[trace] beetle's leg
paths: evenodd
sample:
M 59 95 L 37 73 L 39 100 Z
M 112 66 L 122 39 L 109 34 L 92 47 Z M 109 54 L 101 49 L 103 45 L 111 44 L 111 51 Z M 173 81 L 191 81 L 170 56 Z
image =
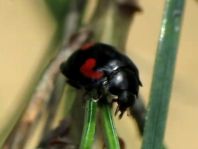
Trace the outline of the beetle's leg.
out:
M 114 103 L 118 101 L 118 100 L 119 99 L 115 98 L 111 100 L 113 101 L 110 103 Z
M 114 114 L 115 114 L 115 117 L 119 111 L 119 107 L 118 105 Z
M 104 79 L 99 82 L 96 86 L 97 86 L 95 89 L 99 99 L 103 97 L 107 97 L 108 91 L 108 83 L 105 77 Z
M 125 111 L 120 111 L 119 118 L 120 119 L 121 119 Z
M 97 102 L 100 100 L 100 96 L 99 96 L 96 88 L 92 89 L 86 89 L 84 90 L 85 92 L 84 91 L 85 99 L 88 99 L 86 98 L 91 99 L 94 101 Z M 85 100 L 85 101 L 86 101 L 87 100 Z
M 120 112 L 119 117 L 118 115 L 119 119 L 121 119 L 123 115 L 126 110 L 127 109 L 123 109 L 121 110 L 119 106 L 120 105 L 118 105 L 115 112 L 115 117 L 118 113 L 119 112 Z
M 119 118 L 121 118 L 128 107 L 129 107 L 133 106 L 135 102 L 135 97 L 136 99 L 135 95 L 130 92 L 126 91 L 124 91 L 119 95 L 118 96 L 117 102 L 118 106 L 116 110 L 115 115 L 119 112 L 117 111 L 120 111 Z

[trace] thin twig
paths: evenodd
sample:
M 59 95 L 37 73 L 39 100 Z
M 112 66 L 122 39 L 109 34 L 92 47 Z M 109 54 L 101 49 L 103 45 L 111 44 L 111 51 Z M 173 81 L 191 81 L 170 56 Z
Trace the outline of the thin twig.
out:
M 15 138 L 17 138 L 16 142 L 12 145 L 17 147 L 20 143 L 24 144 L 24 140 L 30 132 L 32 126 L 33 126 L 40 116 L 41 111 L 43 110 L 43 106 L 46 105 L 46 104 L 52 93 L 54 89 L 54 83 L 56 79 L 60 72 L 59 67 L 62 62 L 69 57 L 72 52 L 73 51 L 77 49 L 86 41 L 90 34 L 91 33 L 87 30 L 82 31 L 82 32 L 75 36 L 75 40 L 74 38 L 67 47 L 63 47 L 62 49 L 57 55 L 51 62 L 45 71 L 45 72 L 41 80 L 38 85 L 38 86 L 31 99 L 28 109 L 23 117 L 19 126 L 18 126 Z

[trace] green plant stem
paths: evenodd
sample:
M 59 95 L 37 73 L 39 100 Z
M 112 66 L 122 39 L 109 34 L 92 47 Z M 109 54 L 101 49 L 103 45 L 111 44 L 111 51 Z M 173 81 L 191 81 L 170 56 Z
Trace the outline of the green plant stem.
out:
M 94 139 L 96 124 L 96 119 L 97 103 L 92 99 L 88 99 L 86 103 L 85 118 L 84 122 L 84 126 L 82 136 L 80 145 L 80 149 L 91 149 Z
M 163 141 L 167 116 L 170 97 L 171 91 L 176 59 L 178 45 L 181 27 L 183 12 L 184 10 L 185 0 L 166 0 L 165 8 L 162 23 L 160 36 L 157 51 L 154 70 L 150 96 L 147 118 L 144 134 L 142 149 L 161 149 Z
M 112 112 L 110 106 L 108 105 L 102 105 L 101 110 L 101 117 L 104 129 L 106 144 L 108 149 L 120 149 L 120 147 L 117 133 L 115 128 L 114 123 L 112 116 Z

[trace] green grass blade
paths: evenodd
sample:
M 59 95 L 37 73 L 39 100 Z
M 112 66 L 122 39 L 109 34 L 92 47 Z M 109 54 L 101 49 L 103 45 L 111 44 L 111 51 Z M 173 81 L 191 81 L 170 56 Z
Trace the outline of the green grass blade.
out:
M 153 79 L 151 89 L 149 106 L 148 109 L 147 120 L 145 128 L 143 142 L 142 149 L 160 149 L 162 146 L 164 136 L 165 128 L 170 97 L 174 72 L 178 45 L 180 34 L 182 19 L 184 9 L 185 1 L 183 0 L 166 0 L 165 8 L 162 23 L 160 36 L 157 51 L 154 70 Z
M 86 103 L 86 108 L 85 113 L 86 111 L 85 115 L 84 126 L 83 130 L 82 137 L 80 145 L 80 149 L 91 149 L 94 139 L 96 124 L 96 119 L 97 121 L 96 117 L 97 107 L 97 103 L 91 99 L 88 99 Z
M 102 105 L 101 110 L 102 115 L 101 117 L 104 129 L 104 133 L 106 142 L 105 142 L 107 146 L 108 149 L 120 149 L 120 147 L 117 133 L 115 127 L 114 122 L 112 117 L 112 113 L 111 109 L 109 105 Z

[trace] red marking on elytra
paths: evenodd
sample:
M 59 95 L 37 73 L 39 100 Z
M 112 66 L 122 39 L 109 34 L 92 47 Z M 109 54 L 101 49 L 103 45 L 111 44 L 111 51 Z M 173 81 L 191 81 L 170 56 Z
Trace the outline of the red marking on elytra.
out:
M 87 50 L 93 46 L 95 44 L 93 43 L 85 43 L 85 44 L 81 46 L 80 50 Z
M 99 79 L 104 75 L 103 72 L 93 70 L 93 69 L 96 65 L 96 59 L 92 58 L 88 58 L 90 59 L 87 59 L 83 65 L 81 66 L 80 71 L 83 75 L 89 78 L 94 79 Z

